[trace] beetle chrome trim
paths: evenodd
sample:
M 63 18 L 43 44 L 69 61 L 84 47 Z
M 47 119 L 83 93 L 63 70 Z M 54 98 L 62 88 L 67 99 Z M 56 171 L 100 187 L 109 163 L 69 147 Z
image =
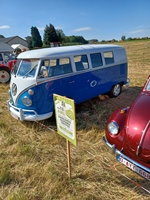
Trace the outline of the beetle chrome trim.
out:
M 145 127 L 145 128 L 142 132 L 141 138 L 138 146 L 137 145 L 136 155 L 138 156 L 140 149 L 141 146 L 146 132 L 150 124 L 150 120 L 149 120 Z
M 105 136 L 103 136 L 103 140 L 107 147 L 110 147 L 108 148 L 112 151 L 110 152 L 117 154 L 115 155 L 119 155 L 123 158 L 135 165 L 145 171 L 149 173 L 150 173 L 150 169 L 146 167 L 141 164 L 138 163 L 132 159 L 125 155 L 120 151 L 116 149 L 114 144 L 112 145 L 108 142 Z

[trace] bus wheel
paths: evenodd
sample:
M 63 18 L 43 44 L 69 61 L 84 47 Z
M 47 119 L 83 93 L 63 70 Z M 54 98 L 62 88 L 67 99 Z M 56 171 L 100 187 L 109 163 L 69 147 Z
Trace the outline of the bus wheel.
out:
M 114 85 L 109 93 L 110 98 L 111 97 L 115 97 L 119 96 L 122 90 L 122 85 L 121 84 L 118 84 Z
M 10 73 L 9 69 L 8 69 L 4 67 L 0 67 L 0 81 L 1 83 L 5 83 L 9 82 L 10 78 Z

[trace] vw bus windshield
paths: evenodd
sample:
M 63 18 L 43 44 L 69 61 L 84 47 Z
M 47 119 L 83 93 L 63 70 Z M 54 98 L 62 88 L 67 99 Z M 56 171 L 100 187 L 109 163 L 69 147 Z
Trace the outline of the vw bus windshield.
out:
M 22 60 L 21 60 L 18 66 L 16 64 L 16 69 L 17 67 L 16 71 L 15 69 L 13 70 L 17 72 L 14 73 L 18 76 L 29 77 L 33 77 L 35 76 L 35 72 L 36 72 L 39 60 L 40 59 L 24 59 Z
M 12 74 L 15 74 L 15 76 L 17 72 L 20 64 L 21 60 L 17 60 L 17 61 L 13 68 L 12 69 Z

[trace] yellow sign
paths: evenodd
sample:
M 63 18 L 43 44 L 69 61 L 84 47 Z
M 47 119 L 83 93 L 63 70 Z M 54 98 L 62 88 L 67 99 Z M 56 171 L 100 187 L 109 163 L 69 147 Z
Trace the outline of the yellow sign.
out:
M 74 100 L 67 98 L 66 97 L 55 94 L 54 95 L 55 112 L 56 118 L 57 130 L 60 135 L 64 137 L 68 140 L 75 145 L 76 145 L 76 124 L 75 111 L 75 107 Z

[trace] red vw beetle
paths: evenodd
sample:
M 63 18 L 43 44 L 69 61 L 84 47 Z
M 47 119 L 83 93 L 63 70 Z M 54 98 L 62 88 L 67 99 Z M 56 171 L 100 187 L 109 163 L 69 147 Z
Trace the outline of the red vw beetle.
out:
M 106 127 L 106 135 L 103 139 L 105 143 L 116 155 L 116 159 L 121 163 L 145 178 L 150 181 L 150 76 L 149 76 L 141 92 L 132 104 L 131 106 L 114 111 L 108 120 Z

